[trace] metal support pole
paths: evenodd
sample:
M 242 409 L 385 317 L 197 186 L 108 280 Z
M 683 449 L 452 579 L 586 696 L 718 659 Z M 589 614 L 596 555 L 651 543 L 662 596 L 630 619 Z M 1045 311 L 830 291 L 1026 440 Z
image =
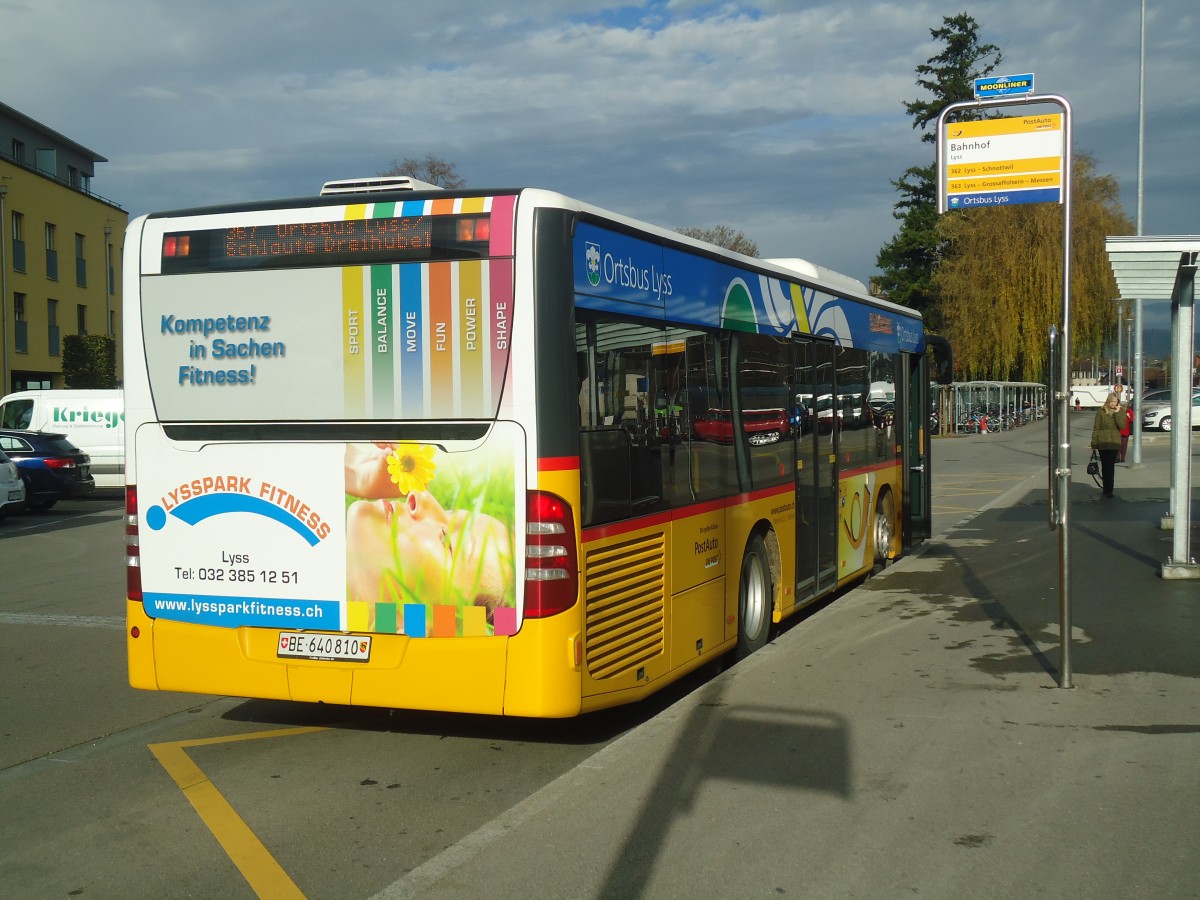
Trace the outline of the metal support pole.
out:
M 1172 496 L 1174 504 L 1172 554 L 1160 571 L 1164 579 L 1200 579 L 1200 566 L 1196 565 L 1190 554 L 1192 409 L 1194 342 L 1194 285 L 1196 269 L 1196 254 L 1184 254 L 1185 259 L 1181 261 L 1172 303 L 1175 312 L 1173 336 L 1174 346 L 1171 394 L 1172 404 L 1171 466 Z
M 1133 368 L 1133 399 L 1135 414 L 1131 432 L 1132 454 L 1132 463 L 1136 465 L 1142 463 L 1142 420 L 1141 397 L 1145 382 L 1143 352 L 1142 300 L 1137 298 L 1134 302 L 1134 336 L 1135 346 Z
M 1061 365 L 1059 407 L 1060 412 L 1058 474 L 1060 480 L 1061 504 L 1060 515 L 1062 524 L 1059 531 L 1060 581 L 1059 587 L 1061 660 L 1058 687 L 1066 689 L 1073 688 L 1071 663 L 1072 629 L 1070 579 L 1071 560 L 1070 551 L 1070 478 L 1071 453 L 1069 421 L 1069 405 L 1071 376 L 1071 310 L 1070 293 L 1072 226 L 1073 134 L 1071 106 L 1064 98 L 1060 98 L 1064 111 L 1063 235 L 1062 240 L 1063 259 Z

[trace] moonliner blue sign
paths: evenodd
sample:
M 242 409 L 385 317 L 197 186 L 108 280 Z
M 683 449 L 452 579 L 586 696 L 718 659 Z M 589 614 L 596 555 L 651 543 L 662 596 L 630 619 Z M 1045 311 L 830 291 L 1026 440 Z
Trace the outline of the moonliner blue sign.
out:
M 1018 75 L 981 78 L 975 79 L 973 83 L 974 97 L 978 100 L 1006 96 L 1032 94 L 1034 87 L 1034 77 L 1032 73 Z

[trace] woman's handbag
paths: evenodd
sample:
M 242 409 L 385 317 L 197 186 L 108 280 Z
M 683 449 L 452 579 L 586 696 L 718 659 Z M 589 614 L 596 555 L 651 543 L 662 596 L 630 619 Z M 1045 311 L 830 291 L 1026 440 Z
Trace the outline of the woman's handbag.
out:
M 1095 482 L 1099 485 L 1100 468 L 1098 454 L 1097 450 L 1093 449 L 1086 470 L 1087 474 L 1092 477 Z

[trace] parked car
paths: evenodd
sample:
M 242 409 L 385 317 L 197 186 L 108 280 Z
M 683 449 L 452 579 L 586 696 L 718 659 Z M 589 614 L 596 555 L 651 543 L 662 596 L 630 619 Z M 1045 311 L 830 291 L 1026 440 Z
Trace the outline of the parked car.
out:
M 0 450 L 0 519 L 4 518 L 7 514 L 23 510 L 25 506 L 26 491 L 24 483 L 20 476 L 17 466 L 4 452 Z
M 95 489 L 95 483 L 90 471 L 90 458 L 61 433 L 2 429 L 0 433 L 0 448 L 16 465 L 25 487 L 25 502 L 28 509 L 40 511 L 50 509 L 58 500 L 89 494 Z
M 1144 404 L 1142 410 L 1142 429 L 1156 429 L 1164 431 L 1170 431 L 1172 427 L 1171 407 L 1168 401 L 1167 403 Z M 1192 393 L 1192 428 L 1200 427 L 1200 391 Z
M 1157 389 L 1144 393 L 1140 400 L 1140 405 L 1145 406 L 1152 404 L 1169 403 L 1170 399 L 1171 390 L 1169 389 Z

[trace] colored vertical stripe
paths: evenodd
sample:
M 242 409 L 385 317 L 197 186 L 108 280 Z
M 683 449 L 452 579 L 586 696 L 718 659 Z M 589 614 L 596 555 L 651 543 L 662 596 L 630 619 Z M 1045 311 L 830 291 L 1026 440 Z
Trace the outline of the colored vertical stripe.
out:
M 511 318 L 513 303 L 513 262 L 510 258 L 489 261 L 489 286 L 491 323 L 489 340 L 491 375 L 491 399 L 489 412 L 493 414 L 498 408 L 502 394 L 510 344 Z
M 484 394 L 485 385 L 484 376 L 486 325 L 483 315 L 485 306 L 482 279 L 483 263 L 479 261 L 465 261 L 459 264 L 459 351 L 458 370 L 461 389 L 461 415 L 472 417 L 490 414 L 493 410 L 488 409 L 490 398 Z
M 482 606 L 466 606 L 462 608 L 463 622 L 463 636 L 470 637 L 487 636 L 486 608 Z
M 408 418 L 419 418 L 425 415 L 423 403 L 425 360 L 426 356 L 423 275 L 424 266 L 418 264 L 400 265 L 399 283 L 400 287 L 399 307 L 400 311 L 398 348 L 401 389 L 400 416 Z
M 428 266 L 429 326 L 428 339 L 430 392 L 431 410 L 441 416 L 450 415 L 453 403 L 454 374 L 453 343 L 453 305 L 451 289 L 452 263 L 433 263 Z
M 360 266 L 342 268 L 343 378 L 343 415 L 352 418 L 365 416 L 366 410 L 366 379 L 367 349 L 370 344 L 370 327 L 364 316 L 363 306 L 364 274 Z M 367 207 L 364 203 L 345 206 L 343 213 L 344 220 L 363 219 L 367 214 Z
M 435 605 L 433 609 L 433 637 L 455 637 L 457 633 L 456 616 L 456 607 L 451 605 Z
M 516 635 L 517 627 L 516 609 L 509 607 L 496 607 L 493 612 L 494 634 L 498 636 Z
M 404 633 L 413 638 L 423 638 L 427 636 L 426 627 L 426 617 L 425 612 L 426 608 L 424 604 L 404 604 L 403 611 Z
M 393 267 L 389 265 L 371 266 L 371 289 L 370 306 L 372 317 L 374 342 L 372 357 L 372 414 L 389 417 L 395 415 L 394 381 L 397 344 L 396 307 L 393 295 Z M 395 215 L 396 205 L 393 201 L 374 204 L 372 218 L 389 218 Z
M 465 214 L 481 213 L 486 211 L 488 206 L 486 197 L 468 197 L 461 199 L 461 204 L 460 211 Z
M 402 202 L 401 215 L 406 217 L 424 215 L 427 207 L 427 201 L 407 200 Z
M 512 256 L 514 252 L 514 223 L 516 195 L 493 197 L 491 205 L 489 255 L 493 257 Z
M 362 418 L 365 414 L 365 366 L 368 329 L 367 324 L 363 319 L 362 303 L 364 279 L 362 267 L 355 266 L 342 268 L 343 378 L 343 414 L 349 418 Z
M 455 213 L 455 198 L 446 198 L 444 199 L 436 199 L 432 201 L 432 214 L 437 215 L 447 215 Z
M 369 604 L 362 601 L 348 601 L 346 605 L 346 614 L 347 620 L 346 624 L 347 630 L 354 631 L 364 631 L 369 629 Z
M 397 605 L 394 603 L 376 603 L 376 620 L 375 631 L 377 632 L 393 634 L 397 632 Z
M 389 418 L 394 415 L 393 378 L 394 343 L 396 336 L 394 307 L 392 301 L 392 279 L 393 267 L 389 265 L 372 265 L 370 269 L 370 307 L 372 322 L 371 368 L 372 372 L 372 398 L 371 411 L 374 415 Z

